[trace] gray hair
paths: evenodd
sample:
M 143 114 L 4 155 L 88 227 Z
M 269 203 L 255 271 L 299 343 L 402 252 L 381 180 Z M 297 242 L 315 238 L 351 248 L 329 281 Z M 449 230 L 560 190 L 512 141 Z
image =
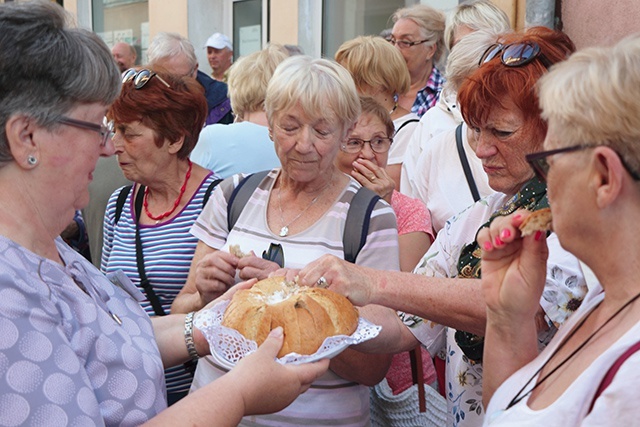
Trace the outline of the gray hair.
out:
M 299 105 L 305 114 L 313 118 L 326 118 L 340 123 L 345 131 L 354 125 L 361 111 L 360 103 L 354 82 L 350 74 L 345 68 L 333 61 L 326 59 L 316 59 L 303 55 L 295 55 L 283 61 L 277 68 L 268 85 L 265 102 L 265 109 L 269 123 L 273 126 L 273 120 L 276 115 L 283 111 Z
M 461 26 L 465 26 L 474 31 L 481 30 L 485 30 L 498 33 L 506 32 L 511 30 L 509 18 L 505 12 L 489 0 L 467 0 L 457 6 L 447 15 L 444 36 L 445 44 L 450 51 L 453 47 L 455 31 Z
M 7 3 L 0 5 L 0 90 L 0 167 L 13 160 L 7 141 L 6 125 L 11 116 L 20 115 L 31 117 L 40 125 L 52 131 L 58 125 L 57 120 L 78 105 L 97 102 L 109 105 L 117 98 L 121 85 L 121 76 L 109 49 L 100 37 L 90 31 L 71 27 L 69 15 L 59 6 L 51 2 L 38 1 L 21 3 Z
M 395 11 L 391 18 L 394 24 L 401 19 L 409 19 L 416 23 L 420 28 L 424 38 L 429 40 L 428 45 L 436 45 L 436 50 L 433 56 L 434 64 L 440 62 L 444 51 L 444 46 L 443 35 L 445 27 L 445 21 L 446 17 L 444 13 L 427 5 L 421 4 L 417 4 L 412 6 L 399 9 Z
M 187 60 L 191 70 L 194 70 L 198 64 L 198 62 L 193 44 L 187 39 L 176 33 L 168 32 L 159 32 L 151 41 L 148 47 L 147 53 L 148 63 L 152 65 L 161 60 L 167 58 L 172 58 L 181 55 Z
M 549 127 L 557 138 L 566 146 L 581 144 L 606 145 L 614 149 L 633 171 L 640 171 L 640 79 L 640 33 L 624 39 L 613 46 L 587 48 L 575 53 L 567 60 L 554 65 L 549 73 L 541 77 L 538 83 L 538 93 L 543 118 L 549 122 Z

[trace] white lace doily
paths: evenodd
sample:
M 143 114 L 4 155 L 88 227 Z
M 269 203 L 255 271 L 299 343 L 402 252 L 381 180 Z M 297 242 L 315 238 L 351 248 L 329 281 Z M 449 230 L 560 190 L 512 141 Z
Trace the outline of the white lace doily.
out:
M 220 364 L 230 370 L 239 360 L 257 350 L 257 345 L 255 341 L 244 338 L 238 331 L 221 325 L 223 314 L 230 301 L 222 301 L 209 309 L 198 312 L 193 325 L 201 330 L 209 343 L 212 357 Z M 283 364 L 296 364 L 312 362 L 325 358 L 330 358 L 335 356 L 351 345 L 358 344 L 376 337 L 380 333 L 381 327 L 373 324 L 360 316 L 357 330 L 351 336 L 341 335 L 326 338 L 316 353 L 309 355 L 302 355 L 295 353 L 290 353 L 276 360 Z

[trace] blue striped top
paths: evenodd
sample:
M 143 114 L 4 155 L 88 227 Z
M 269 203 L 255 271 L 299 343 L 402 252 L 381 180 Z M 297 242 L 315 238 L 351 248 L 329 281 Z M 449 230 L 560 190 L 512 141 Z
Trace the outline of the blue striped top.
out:
M 218 178 L 212 173 L 205 178 L 196 192 L 178 215 L 156 225 L 140 225 L 140 233 L 146 274 L 164 310 L 168 315 L 173 300 L 186 282 L 198 239 L 190 233 L 190 229 L 202 211 L 205 193 L 210 184 Z M 121 189 L 117 189 L 111 196 L 107 205 L 104 221 L 104 239 L 101 263 L 101 270 L 106 273 L 121 269 L 143 293 L 136 261 L 134 195 L 133 187 L 124 204 L 119 221 L 115 225 L 115 215 L 117 199 Z M 188 390 L 192 376 L 180 366 L 165 370 L 168 393 Z M 155 314 L 149 301 L 145 300 L 140 304 L 151 317 Z

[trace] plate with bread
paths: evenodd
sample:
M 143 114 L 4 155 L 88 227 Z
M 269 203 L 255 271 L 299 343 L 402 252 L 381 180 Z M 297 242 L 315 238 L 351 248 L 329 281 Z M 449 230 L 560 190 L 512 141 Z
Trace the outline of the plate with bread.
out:
M 282 277 L 273 277 L 257 282 L 252 288 L 241 290 L 235 293 L 231 300 L 222 301 L 209 309 L 199 313 L 193 324 L 203 332 L 210 345 L 212 356 L 217 363 L 226 368 L 230 369 L 241 359 L 256 350 L 272 329 L 281 326 L 284 331 L 284 342 L 277 359 L 284 364 L 306 363 L 336 356 L 349 346 L 363 342 L 376 337 L 382 328 L 358 316 L 358 311 L 347 298 L 327 289 L 301 286 Z

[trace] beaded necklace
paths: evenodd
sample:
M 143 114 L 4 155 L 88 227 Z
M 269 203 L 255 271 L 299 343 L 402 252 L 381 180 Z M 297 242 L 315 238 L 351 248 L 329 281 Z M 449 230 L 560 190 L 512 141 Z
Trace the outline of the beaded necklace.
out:
M 192 163 L 188 158 L 188 168 L 183 185 L 182 186 L 178 197 L 175 201 L 172 208 L 170 210 L 163 213 L 158 216 L 155 216 L 151 214 L 148 208 L 148 199 L 149 187 L 145 187 L 143 203 L 144 209 L 147 216 L 153 220 L 155 220 L 158 225 L 159 221 L 171 215 L 175 211 L 179 204 L 186 190 L 187 185 L 192 171 Z

